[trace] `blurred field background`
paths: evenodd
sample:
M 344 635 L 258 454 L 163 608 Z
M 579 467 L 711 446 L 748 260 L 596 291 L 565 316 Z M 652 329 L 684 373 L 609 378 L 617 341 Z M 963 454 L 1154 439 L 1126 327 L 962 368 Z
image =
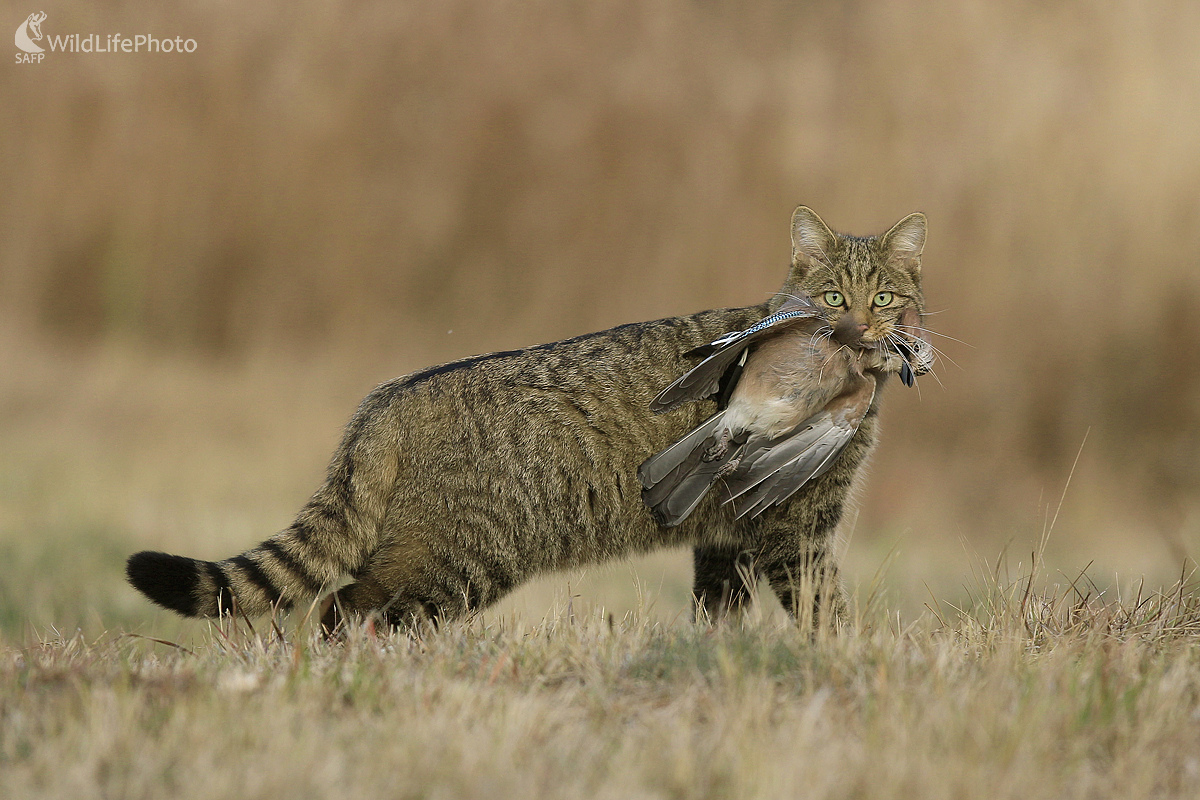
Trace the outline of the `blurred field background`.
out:
M 1052 569 L 1169 584 L 1200 548 L 1200 379 L 1190 363 L 1200 332 L 1200 5 L 1186 2 L 817 2 L 340 2 L 159 4 L 133 1 L 46 7 L 45 33 L 181 34 L 200 43 L 193 55 L 59 54 L 1 71 L 0 364 L 0 631 L 16 639 L 51 629 L 179 631 L 122 583 L 123 557 L 144 547 L 224 557 L 284 526 L 318 482 L 344 422 L 370 387 L 397 374 L 464 355 L 543 342 L 626 322 L 762 300 L 781 283 L 788 263 L 788 215 L 803 202 L 844 232 L 875 234 L 915 209 L 930 217 L 924 274 L 932 327 L 948 336 L 939 378 L 887 396 L 884 438 L 847 539 L 847 582 L 863 587 L 881 567 L 895 607 L 916 615 L 932 591 L 951 600 L 981 562 L 1026 561 L 1057 515 L 1045 555 Z M 527 588 L 505 606 L 539 617 L 568 584 L 578 603 L 647 608 L 667 621 L 686 616 L 690 558 L 676 552 Z M 10 28 L 34 8 L 5 2 Z

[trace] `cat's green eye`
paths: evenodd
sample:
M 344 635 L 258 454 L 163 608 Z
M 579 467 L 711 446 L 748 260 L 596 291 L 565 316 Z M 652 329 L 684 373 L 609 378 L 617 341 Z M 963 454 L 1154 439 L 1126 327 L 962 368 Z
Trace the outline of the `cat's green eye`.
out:
M 880 308 L 890 305 L 894 299 L 894 293 L 886 291 L 881 291 L 876 294 L 873 303 L 874 306 Z
M 840 307 L 844 305 L 844 298 L 841 292 L 835 291 L 829 291 L 824 294 L 824 300 L 826 304 L 832 307 Z

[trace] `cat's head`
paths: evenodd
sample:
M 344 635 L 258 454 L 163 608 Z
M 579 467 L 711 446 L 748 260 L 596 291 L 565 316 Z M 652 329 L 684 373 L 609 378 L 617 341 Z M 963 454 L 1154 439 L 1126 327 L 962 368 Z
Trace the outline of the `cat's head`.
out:
M 879 352 L 879 368 L 889 372 L 900 371 L 903 345 L 924 349 L 928 344 L 920 328 L 924 307 L 921 279 L 921 257 L 926 237 L 926 217 L 918 212 L 905 217 L 881 236 L 857 237 L 834 233 L 812 209 L 801 205 L 792 215 L 792 266 L 781 294 L 803 292 L 827 311 L 837 341 L 847 346 Z M 910 364 L 920 374 L 929 370 L 924 350 L 918 363 Z

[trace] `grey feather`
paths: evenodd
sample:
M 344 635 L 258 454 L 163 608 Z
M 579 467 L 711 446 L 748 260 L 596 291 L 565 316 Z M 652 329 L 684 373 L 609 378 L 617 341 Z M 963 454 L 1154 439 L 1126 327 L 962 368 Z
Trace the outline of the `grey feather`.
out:
M 713 437 L 714 432 L 723 420 L 724 412 L 719 412 L 702 423 L 681 439 L 662 451 L 643 462 L 638 470 L 639 479 L 644 489 L 649 489 L 659 484 L 674 470 L 701 444 L 707 439 Z
M 737 517 L 756 516 L 768 507 L 784 501 L 810 480 L 820 476 L 832 464 L 833 460 L 857 430 L 857 426 L 847 429 L 832 423 L 829 413 L 821 412 L 801 429 L 773 446 L 768 443 L 757 451 L 762 457 L 749 462 L 744 472 L 740 469 L 725 483 L 730 495 L 726 502 L 734 502 Z M 753 454 L 746 454 L 743 464 L 753 458 Z
M 720 471 L 741 450 L 740 443 L 734 443 L 719 457 L 706 460 L 706 454 L 716 443 L 716 432 L 722 427 L 724 412 L 720 412 L 707 420 L 676 443 L 644 462 L 637 472 L 643 488 L 643 499 L 654 513 L 658 522 L 665 527 L 675 527 L 692 513 L 716 480 Z

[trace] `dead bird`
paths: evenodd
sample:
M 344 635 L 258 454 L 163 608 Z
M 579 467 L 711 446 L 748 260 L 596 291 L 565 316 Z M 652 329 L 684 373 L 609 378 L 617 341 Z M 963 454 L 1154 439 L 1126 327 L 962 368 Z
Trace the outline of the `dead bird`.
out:
M 715 396 L 727 400 L 727 405 L 676 443 L 647 460 L 638 468 L 644 499 L 662 526 L 673 527 L 687 519 L 716 481 L 722 481 L 726 502 L 734 502 L 737 517 L 754 516 L 791 496 L 809 480 L 825 472 L 856 431 L 872 404 L 888 351 L 900 356 L 899 372 L 904 384 L 912 386 L 915 375 L 930 370 L 932 351 L 916 336 L 897 337 L 865 346 L 860 337 L 867 326 L 851 315 L 844 315 L 832 325 L 829 311 L 802 294 L 790 297 L 778 311 L 745 330 L 727 334 L 693 352 L 706 358 L 662 391 L 651 404 L 651 411 L 666 412 L 685 402 Z

